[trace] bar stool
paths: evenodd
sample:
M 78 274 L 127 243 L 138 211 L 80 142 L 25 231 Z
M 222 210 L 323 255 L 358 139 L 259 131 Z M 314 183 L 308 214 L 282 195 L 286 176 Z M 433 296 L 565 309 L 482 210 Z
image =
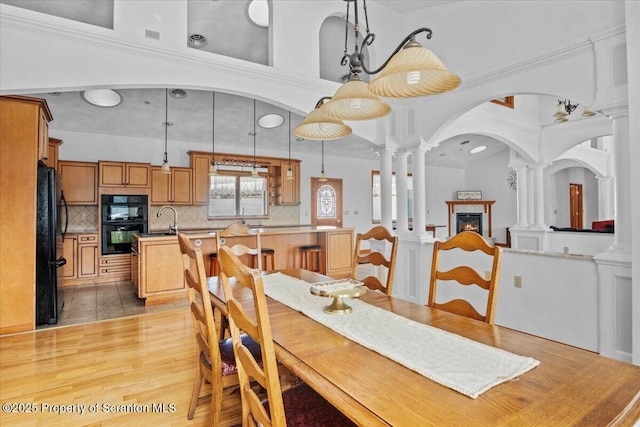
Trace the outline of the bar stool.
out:
M 263 259 L 263 269 L 266 271 L 274 271 L 275 269 L 275 250 L 271 248 L 261 248 L 261 252 Z
M 219 266 L 217 258 L 217 253 L 214 252 L 209 254 L 210 264 L 209 271 L 209 275 L 210 277 L 217 276 L 219 275 L 218 270 L 219 270 Z
M 304 245 L 300 247 L 301 253 L 301 268 L 310 270 L 316 272 L 320 272 L 320 259 L 322 247 L 319 245 Z

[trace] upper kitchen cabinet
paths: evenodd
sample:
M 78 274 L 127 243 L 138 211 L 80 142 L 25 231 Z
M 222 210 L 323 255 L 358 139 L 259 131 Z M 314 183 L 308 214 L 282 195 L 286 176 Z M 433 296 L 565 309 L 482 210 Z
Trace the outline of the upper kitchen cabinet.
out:
M 110 162 L 108 161 L 99 161 L 99 187 L 117 187 L 150 188 L 150 164 L 144 163 Z
M 65 161 L 59 161 L 58 169 L 62 178 L 62 187 L 67 205 L 98 205 L 97 185 L 98 171 L 98 167 L 97 163 L 87 162 Z
M 210 187 L 209 171 L 212 159 L 212 153 L 189 151 L 192 173 L 192 188 L 193 204 L 209 204 L 209 185 Z
M 36 273 L 36 202 L 38 161 L 45 157 L 44 148 L 48 149 L 48 122 L 53 119 L 46 102 L 41 99 L 16 96 L 2 96 L 0 100 L 0 187 L 0 253 L 0 299 L 2 306 L 0 313 L 0 334 L 16 333 L 35 329 Z
M 49 137 L 48 141 L 48 145 L 47 156 L 44 160 L 47 166 L 58 170 L 58 159 L 59 147 L 63 141 L 59 139 Z
M 300 204 L 300 162 L 292 160 L 291 162 L 287 161 L 283 161 L 281 164 L 280 173 L 280 204 L 285 205 L 296 205 Z M 289 164 L 291 168 L 291 172 L 289 176 Z
M 191 205 L 192 201 L 191 193 L 192 179 L 192 171 L 190 168 L 172 167 L 171 173 L 167 174 L 162 172 L 160 167 L 153 166 L 151 169 L 151 181 L 150 204 L 154 205 L 175 204 Z

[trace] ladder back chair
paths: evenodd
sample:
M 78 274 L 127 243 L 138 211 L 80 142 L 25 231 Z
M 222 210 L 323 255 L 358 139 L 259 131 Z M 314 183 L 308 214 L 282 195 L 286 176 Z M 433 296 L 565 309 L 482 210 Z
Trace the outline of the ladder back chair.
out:
M 281 388 L 266 298 L 260 273 L 248 268 L 227 247 L 221 247 L 218 253 L 221 265 L 220 273 L 228 309 L 228 316 L 238 369 L 242 402 L 242 426 L 281 426 L 350 426 L 354 424 L 307 385 L 303 383 L 294 386 L 283 392 Z M 261 366 L 240 340 L 241 333 L 245 333 L 260 344 L 263 362 Z M 262 399 L 255 389 L 251 387 L 250 381 L 255 381 L 267 392 L 267 400 Z M 253 305 L 247 311 L 241 302 Z M 230 277 L 235 277 L 235 282 L 231 285 Z
M 359 265 L 364 264 L 371 264 L 376 267 L 383 266 L 387 268 L 387 276 L 384 285 L 376 276 L 368 276 L 361 281 L 369 288 L 373 290 L 378 290 L 388 295 L 391 295 L 394 281 L 395 266 L 398 243 L 398 236 L 393 236 L 384 226 L 376 226 L 364 234 L 358 233 L 356 236 L 353 265 L 352 278 L 357 279 L 358 269 Z M 375 251 L 362 252 L 361 243 L 368 240 L 385 241 L 391 244 L 388 259 L 383 253 Z
M 233 344 L 231 339 L 223 340 L 218 339 L 206 278 L 203 257 L 200 249 L 192 246 L 188 238 L 184 234 L 179 234 L 178 238 L 183 264 L 184 276 L 187 287 L 189 300 L 197 347 L 197 360 L 195 381 L 187 417 L 192 420 L 199 400 L 204 379 L 211 384 L 211 396 L 210 415 L 212 425 L 234 425 L 239 422 L 241 415 L 240 411 L 227 420 L 221 420 L 222 404 L 223 396 L 231 398 L 231 392 L 236 389 L 239 383 L 235 358 L 233 352 Z M 259 345 L 245 336 L 241 338 L 246 346 L 260 359 Z
M 502 248 L 490 245 L 480 234 L 470 231 L 463 231 L 445 242 L 438 241 L 434 243 L 430 281 L 430 286 L 428 302 L 428 306 L 483 321 L 489 324 L 494 324 L 495 310 L 497 302 L 498 286 L 500 275 Z M 436 303 L 437 285 L 438 280 L 445 281 L 454 281 L 463 286 L 475 285 L 487 291 L 487 298 L 485 314 L 480 314 L 466 299 L 455 299 L 442 303 Z M 480 251 L 487 255 L 491 263 L 491 270 L 489 279 L 485 279 L 472 267 L 465 265 L 459 265 L 447 271 L 442 271 L 439 265 L 441 252 L 453 249 L 460 249 L 467 252 Z
M 221 246 L 227 246 L 231 248 L 234 254 L 239 257 L 250 256 L 246 265 L 254 267 L 255 265 L 258 271 L 263 271 L 262 258 L 262 251 L 260 233 L 251 229 L 244 224 L 238 222 L 232 224 L 222 231 L 216 233 L 216 244 L 218 252 Z M 239 242 L 234 243 L 236 244 L 227 244 L 226 239 L 231 238 L 231 243 L 235 240 Z

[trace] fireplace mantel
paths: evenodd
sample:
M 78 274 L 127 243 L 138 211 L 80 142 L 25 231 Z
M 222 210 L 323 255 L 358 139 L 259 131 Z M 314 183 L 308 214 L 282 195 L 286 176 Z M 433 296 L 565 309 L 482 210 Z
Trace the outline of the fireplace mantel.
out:
M 492 219 L 491 208 L 495 201 L 496 200 L 457 200 L 453 201 L 445 201 L 448 206 L 448 232 L 449 236 L 452 236 L 451 223 L 452 223 L 451 218 L 456 212 L 456 207 L 463 205 L 479 205 L 483 206 L 484 213 L 488 215 L 488 221 L 487 236 L 492 238 Z

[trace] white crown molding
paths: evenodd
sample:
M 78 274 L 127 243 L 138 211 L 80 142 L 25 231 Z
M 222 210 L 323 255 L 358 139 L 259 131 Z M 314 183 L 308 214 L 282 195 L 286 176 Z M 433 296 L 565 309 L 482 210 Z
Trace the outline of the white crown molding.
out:
M 470 87 L 480 85 L 492 80 L 503 79 L 511 75 L 547 64 L 555 62 L 578 55 L 582 53 L 593 51 L 593 40 L 598 40 L 625 33 L 625 23 L 620 23 L 612 27 L 607 27 L 595 33 L 591 33 L 580 36 L 576 36 L 569 39 L 541 49 L 521 55 L 509 60 L 501 62 L 486 68 L 478 70 L 468 75 L 461 76 L 463 82 L 461 87 Z

